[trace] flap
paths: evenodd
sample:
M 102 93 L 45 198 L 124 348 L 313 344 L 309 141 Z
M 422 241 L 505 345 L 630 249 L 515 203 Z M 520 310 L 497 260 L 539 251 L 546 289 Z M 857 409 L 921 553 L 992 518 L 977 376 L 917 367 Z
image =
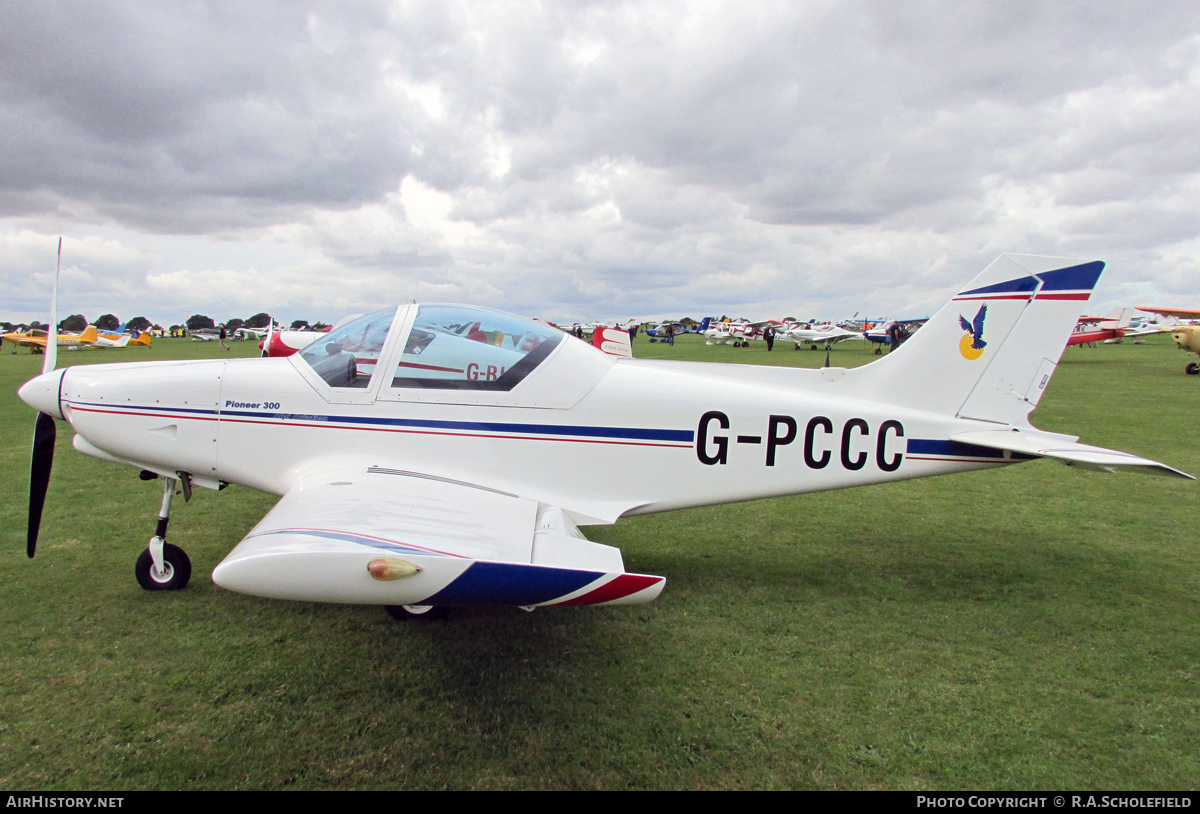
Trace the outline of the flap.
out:
M 367 604 L 499 604 L 528 606 L 550 604 L 590 604 L 649 601 L 661 591 L 663 578 L 624 574 L 619 550 L 586 541 L 561 511 L 509 493 L 454 480 L 407 471 L 373 466 L 329 472 L 307 478 L 286 494 L 213 572 L 214 582 L 231 590 L 276 598 Z
M 1121 469 L 1155 475 L 1194 479 L 1190 475 L 1155 461 L 1126 453 L 1088 445 L 1065 441 L 1059 438 L 1018 431 L 982 431 L 959 433 L 951 435 L 951 440 L 990 448 L 1060 460 L 1068 465 L 1091 470 L 1114 472 Z

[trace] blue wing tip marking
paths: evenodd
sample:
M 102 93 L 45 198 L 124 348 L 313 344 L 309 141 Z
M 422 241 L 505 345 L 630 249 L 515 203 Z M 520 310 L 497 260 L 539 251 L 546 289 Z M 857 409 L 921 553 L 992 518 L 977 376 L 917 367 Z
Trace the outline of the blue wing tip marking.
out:
M 523 606 L 540 604 L 572 593 L 604 576 L 603 572 L 598 572 L 511 563 L 503 563 L 476 561 L 460 576 L 436 594 L 423 600 L 421 604 L 440 605 L 463 605 L 486 604 Z

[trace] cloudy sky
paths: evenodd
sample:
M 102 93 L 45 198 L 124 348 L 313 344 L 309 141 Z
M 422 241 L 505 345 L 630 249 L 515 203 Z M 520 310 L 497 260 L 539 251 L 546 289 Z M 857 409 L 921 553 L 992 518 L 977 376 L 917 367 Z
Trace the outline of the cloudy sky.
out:
M 197 312 L 222 320 L 266 310 L 280 317 L 331 320 L 405 299 L 469 302 L 558 319 L 723 313 L 752 316 L 926 315 L 1003 250 L 1108 261 L 1093 309 L 1151 303 L 1200 308 L 1200 17 L 1194 2 L 963 2 L 802 0 L 741 2 L 452 2 L 115 2 L 0 0 L 0 320 L 45 319 L 57 237 L 63 235 L 62 313 L 142 315 L 167 323 Z

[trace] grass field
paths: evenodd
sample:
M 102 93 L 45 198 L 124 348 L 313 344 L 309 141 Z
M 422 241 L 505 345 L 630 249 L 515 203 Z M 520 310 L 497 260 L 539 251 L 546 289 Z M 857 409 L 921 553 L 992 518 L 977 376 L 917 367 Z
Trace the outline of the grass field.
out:
M 195 569 L 190 588 L 170 595 L 143 592 L 133 579 L 133 561 L 153 532 L 161 486 L 127 469 L 75 454 L 63 424 L 37 559 L 24 557 L 28 467 L 34 416 L 14 392 L 40 369 L 40 356 L 0 354 L 0 473 L 0 787 L 11 789 L 551 789 L 1195 789 L 1200 770 L 1200 558 L 1194 533 L 1200 487 L 1193 481 L 1080 472 L 1046 461 L 985 472 L 643 517 L 585 530 L 592 539 L 622 548 L 628 570 L 668 576 L 663 596 L 646 606 L 554 610 L 462 609 L 441 623 L 395 623 L 378 608 L 278 602 L 229 593 L 212 585 L 209 572 L 274 503 L 275 497 L 236 487 L 175 503 L 170 538 L 189 552 Z M 1200 378 L 1183 375 L 1186 358 L 1164 336 L 1145 344 L 1069 349 L 1033 420 L 1036 425 L 1200 473 L 1194 422 Z M 666 348 L 637 337 L 635 356 L 820 366 L 825 353 L 706 346 L 694 336 Z M 148 350 L 61 353 L 60 364 L 218 356 L 216 344 L 166 339 Z M 832 351 L 833 365 L 858 365 L 875 359 L 858 342 Z M 240 343 L 231 355 L 256 354 L 252 343 Z

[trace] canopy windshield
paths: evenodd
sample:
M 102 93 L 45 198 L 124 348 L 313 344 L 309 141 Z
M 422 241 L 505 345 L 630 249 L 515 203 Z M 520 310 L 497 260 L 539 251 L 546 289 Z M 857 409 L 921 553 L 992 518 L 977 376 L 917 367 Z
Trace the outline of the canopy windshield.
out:
M 299 355 L 330 387 L 364 389 L 368 388 L 397 309 L 392 307 L 356 319 L 331 331 L 302 350 Z

